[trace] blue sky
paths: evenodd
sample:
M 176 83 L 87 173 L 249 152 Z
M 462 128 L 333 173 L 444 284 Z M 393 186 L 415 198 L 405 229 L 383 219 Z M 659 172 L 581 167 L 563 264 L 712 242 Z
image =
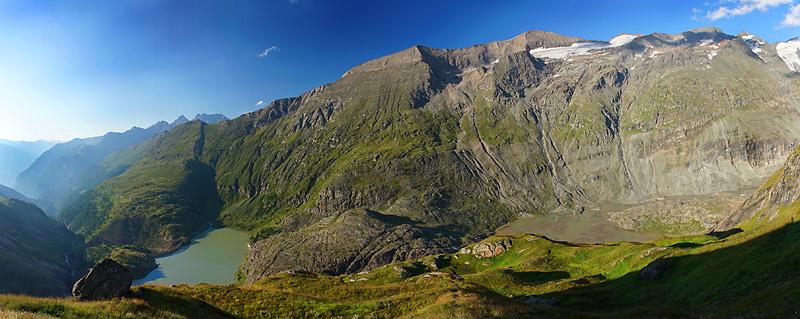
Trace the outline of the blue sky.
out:
M 509 38 L 528 30 L 538 29 L 603 41 L 621 33 L 679 32 L 702 26 L 715 25 L 732 34 L 747 30 L 772 42 L 800 36 L 800 0 L 732 0 L 690 1 L 668 0 L 628 1 L 455 1 L 445 0 L 407 1 L 281 0 L 247 1 L 173 0 L 56 1 L 0 0 L 0 139 L 28 140 L 43 139 L 65 140 L 124 130 L 134 125 L 146 126 L 162 119 L 171 120 L 182 114 L 222 113 L 232 117 L 261 108 L 255 103 L 294 95 L 334 80 L 353 65 L 418 44 L 434 47 L 451 48 Z

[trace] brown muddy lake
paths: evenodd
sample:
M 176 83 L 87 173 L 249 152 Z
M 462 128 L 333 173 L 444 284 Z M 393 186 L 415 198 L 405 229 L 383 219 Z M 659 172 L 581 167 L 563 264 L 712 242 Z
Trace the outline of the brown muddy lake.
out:
M 623 229 L 607 219 L 607 214 L 599 211 L 586 211 L 580 214 L 552 214 L 537 216 L 523 217 L 499 228 L 496 234 L 510 236 L 528 234 L 542 235 L 554 240 L 578 243 L 605 243 L 626 241 L 627 242 L 646 242 L 663 237 L 657 234 L 637 232 Z

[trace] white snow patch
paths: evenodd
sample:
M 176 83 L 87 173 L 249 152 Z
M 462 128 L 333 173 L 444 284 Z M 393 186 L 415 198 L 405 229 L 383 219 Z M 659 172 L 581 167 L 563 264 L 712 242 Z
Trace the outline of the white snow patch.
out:
M 706 46 L 712 44 L 714 41 L 711 39 L 705 39 L 700 42 L 699 46 Z
M 624 34 L 622 34 L 610 40 L 609 43 L 611 47 L 616 47 L 621 46 L 627 44 L 631 42 L 636 38 L 638 37 L 638 35 Z
M 537 48 L 530 50 L 530 54 L 537 58 L 564 59 L 568 57 L 590 54 L 595 50 L 618 47 L 629 43 L 639 36 L 635 35 L 630 35 L 624 34 L 616 37 L 607 42 L 577 42 L 568 47 Z
M 749 34 L 739 37 L 748 45 L 752 52 L 758 55 L 759 53 L 763 52 L 761 48 L 762 44 L 763 45 L 767 43 L 762 40 L 758 39 L 753 35 Z
M 716 51 L 710 51 L 712 52 L 708 53 L 708 58 L 709 60 L 713 60 L 713 59 L 717 54 L 718 56 L 718 52 Z
M 795 38 L 785 42 L 781 42 L 776 45 L 777 55 L 782 59 L 789 69 L 796 72 L 800 72 L 800 38 Z
M 539 48 L 533 49 L 529 52 L 535 57 L 540 58 L 563 59 L 569 56 L 588 54 L 592 50 L 601 49 L 609 46 L 608 44 L 600 42 L 578 42 L 580 43 L 575 43 L 568 47 Z
M 496 59 L 492 61 L 491 64 L 493 65 L 497 63 L 499 63 L 499 59 Z

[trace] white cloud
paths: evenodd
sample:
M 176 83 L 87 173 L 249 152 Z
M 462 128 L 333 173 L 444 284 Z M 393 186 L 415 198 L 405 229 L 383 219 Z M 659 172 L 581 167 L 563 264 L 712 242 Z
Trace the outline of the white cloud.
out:
M 715 20 L 744 15 L 752 12 L 756 10 L 763 12 L 765 12 L 772 8 L 792 3 L 794 0 L 736 0 L 731 2 L 736 4 L 733 6 L 722 6 L 706 13 L 706 19 Z
M 692 8 L 692 14 L 691 19 L 695 21 L 702 21 L 701 14 L 703 11 L 703 10 L 696 8 Z
M 791 6 L 791 7 L 788 13 L 784 16 L 784 20 L 782 22 L 782 26 L 800 26 L 800 4 L 797 5 Z
M 280 48 L 274 45 L 266 49 L 261 53 L 257 56 L 260 58 L 267 57 L 271 52 L 276 51 Z
M 264 104 L 264 101 L 262 100 L 258 100 L 256 104 L 254 105 L 259 106 Z

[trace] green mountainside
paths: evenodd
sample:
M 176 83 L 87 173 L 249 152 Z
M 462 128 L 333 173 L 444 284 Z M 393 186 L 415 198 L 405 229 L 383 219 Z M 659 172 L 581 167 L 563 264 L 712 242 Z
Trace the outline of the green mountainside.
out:
M 86 266 L 83 253 L 84 243 L 82 239 L 71 232 L 62 225 L 46 216 L 37 206 L 18 200 L 0 197 L 0 272 L 5 277 L 0 283 L 0 293 L 25 294 L 51 296 L 61 296 L 69 293 L 75 280 L 81 275 Z
M 293 98 L 277 100 L 264 109 L 213 126 L 193 120 L 137 148 L 132 165 L 123 173 L 82 194 L 61 216 L 69 228 L 86 237 L 90 245 L 135 245 L 154 253 L 168 252 L 187 242 L 192 234 L 214 221 L 252 232 L 254 244 L 241 270 L 242 279 L 249 284 L 286 269 L 344 275 L 426 255 L 453 253 L 460 247 L 491 234 L 496 228 L 524 214 L 545 214 L 557 209 L 579 213 L 604 202 L 629 204 L 665 196 L 702 195 L 753 187 L 781 165 L 800 139 L 800 114 L 793 96 L 798 95 L 798 79 L 778 58 L 771 44 L 756 52 L 742 39 L 709 28 L 674 35 L 654 34 L 637 37 L 628 43 L 561 57 L 540 48 L 563 48 L 582 40 L 534 30 L 512 39 L 461 49 L 435 49 L 418 46 L 356 66 L 337 81 Z M 713 215 L 693 224 L 669 230 L 672 235 L 685 228 L 695 232 L 711 231 L 721 216 Z M 682 214 L 681 208 L 666 213 Z
M 188 121 L 189 120 L 182 116 L 171 123 L 161 121 L 146 128 L 134 127 L 124 132 L 112 132 L 96 137 L 72 140 L 68 142 L 57 144 L 45 152 L 16 178 L 16 188 L 35 200 L 50 216 L 57 216 L 63 209 L 74 201 L 84 192 L 90 190 L 104 181 L 126 171 L 128 167 L 141 158 L 145 149 L 148 149 L 152 138 Z M 222 114 L 198 114 L 195 119 L 210 123 L 217 123 L 228 119 Z
M 536 235 L 505 237 L 493 236 L 452 254 L 440 254 L 388 265 L 349 275 L 334 276 L 292 272 L 267 276 L 250 285 L 145 286 L 136 288 L 132 297 L 114 301 L 83 303 L 67 300 L 0 295 L 0 307 L 16 314 L 32 314 L 62 318 L 275 318 L 298 317 L 349 318 L 747 318 L 793 318 L 800 303 L 800 244 L 800 227 L 794 221 L 800 217 L 800 201 L 796 199 L 765 204 L 761 212 L 777 212 L 771 219 L 747 215 L 734 231 L 719 231 L 710 235 L 666 238 L 647 243 L 575 244 L 555 241 Z M 790 187 L 780 181 L 797 180 L 799 148 L 786 165 L 748 199 L 749 203 L 764 202 L 764 192 L 791 197 L 800 192 L 800 184 L 795 183 Z M 655 278 L 642 275 L 641 271 L 657 263 L 664 265 Z

